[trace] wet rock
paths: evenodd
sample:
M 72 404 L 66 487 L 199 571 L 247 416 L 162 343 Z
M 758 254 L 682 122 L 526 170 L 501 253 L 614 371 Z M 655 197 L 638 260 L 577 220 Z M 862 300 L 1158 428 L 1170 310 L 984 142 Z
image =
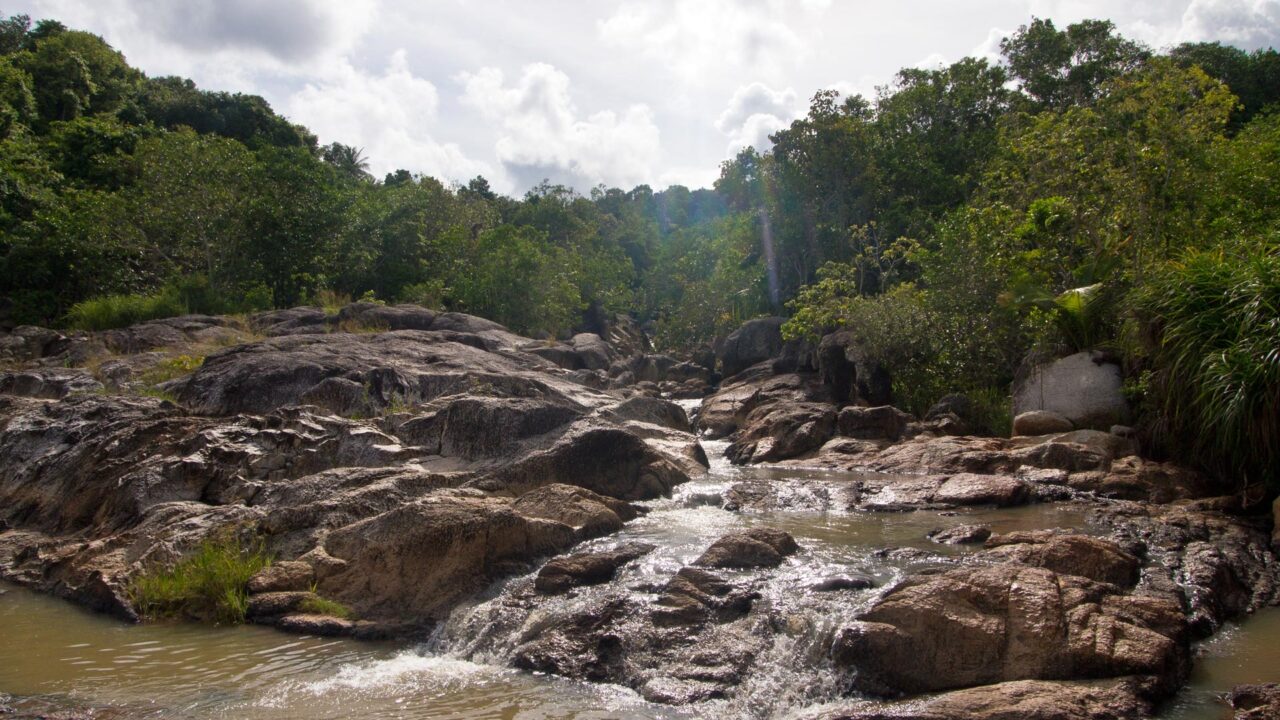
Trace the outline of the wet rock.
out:
M 512 507 L 514 511 L 528 518 L 541 518 L 562 523 L 574 529 L 580 538 L 586 539 L 606 535 L 621 529 L 624 522 L 636 517 L 636 511 L 629 503 L 600 495 L 580 487 L 560 484 L 552 484 L 526 493 L 518 498 Z
M 1074 429 L 1072 422 L 1066 417 L 1059 413 L 1047 410 L 1032 410 L 1018 414 L 1014 419 L 1012 429 L 1014 435 L 1035 436 L 1068 432 Z
M 742 435 L 726 449 L 726 456 L 735 464 L 767 462 L 791 458 L 821 447 L 831 436 L 835 427 L 836 413 L 828 406 L 811 403 L 795 404 L 778 403 L 759 407 L 749 413 L 742 424 Z
M 37 368 L 16 372 L 0 372 L 0 394 L 6 394 L 26 397 L 48 399 L 59 399 L 75 393 L 89 393 L 101 391 L 104 386 L 87 371 L 78 369 L 48 368 Z
M 1126 552 L 1114 543 L 1090 536 L 1057 534 L 1052 531 L 1034 531 L 1009 533 L 990 537 L 986 542 L 988 551 L 985 558 L 1013 562 L 1045 568 L 1061 574 L 1074 575 L 1123 587 L 1132 587 L 1138 580 L 1140 565 L 1139 559 Z
M 1134 456 L 1122 458 L 1111 463 L 1107 469 L 1072 473 L 1068 479 L 1068 485 L 1076 490 L 1095 493 L 1102 497 L 1164 503 L 1201 496 L 1210 489 L 1205 479 L 1195 471 L 1169 463 L 1164 463 L 1145 459 Z
M 524 517 L 513 510 L 511 500 L 437 493 L 333 531 L 325 539 L 324 550 L 341 564 L 317 571 L 320 592 L 349 606 L 368 619 L 388 617 L 409 621 L 441 620 L 458 601 L 484 588 L 489 582 L 548 555 L 562 551 L 574 543 L 577 536 L 572 528 L 559 522 Z
M 314 571 L 310 565 L 304 562 L 294 561 L 284 561 L 274 563 L 251 577 L 246 586 L 250 594 L 286 591 L 299 591 L 308 590 L 315 581 Z
M 1229 697 L 1229 703 L 1234 710 L 1234 720 L 1266 720 L 1280 717 L 1280 684 L 1272 683 L 1260 685 L 1243 685 L 1233 688 Z
M 1188 666 L 1188 650 L 1178 631 L 1185 626 L 1179 603 L 1169 598 L 1117 596 L 1115 587 L 1039 568 L 1004 565 L 987 568 L 967 568 L 906 580 L 840 632 L 833 644 L 833 658 L 838 665 L 855 669 L 854 683 L 861 691 L 877 694 L 920 693 L 1016 680 L 1045 680 L 1153 675 L 1161 679 L 1164 692 L 1172 691 L 1182 681 Z
M 600 494 L 623 500 L 646 500 L 668 495 L 675 486 L 688 481 L 689 477 L 679 464 L 659 452 L 633 433 L 587 419 L 571 427 L 550 446 L 487 472 L 469 485 L 485 491 L 518 494 L 551 483 L 574 484 Z
M 693 432 L 685 410 L 675 403 L 657 398 L 643 397 L 632 397 L 604 411 L 610 415 L 624 421 L 636 421 L 648 423 L 683 432 Z
M 933 497 L 935 503 L 962 505 L 993 505 L 1004 507 L 1025 504 L 1030 497 L 1029 487 L 1022 481 L 1012 476 L 963 473 L 948 477 L 939 487 Z
M 981 525 L 967 524 L 944 529 L 937 529 L 930 532 L 927 536 L 931 541 L 942 544 L 972 544 L 981 543 L 991 536 L 991 531 L 988 527 Z
M 701 566 L 720 568 L 775 567 L 781 564 L 783 558 L 796 552 L 799 548 L 792 536 L 784 531 L 768 528 L 754 528 L 743 532 L 733 533 L 722 537 L 713 543 L 693 564 Z
M 903 436 L 908 424 L 914 420 L 912 416 L 888 405 L 876 407 L 846 407 L 840 411 L 837 427 L 840 435 L 862 439 L 885 439 L 896 442 Z
M 552 559 L 539 572 L 535 581 L 535 587 L 540 593 L 557 594 L 578 586 L 599 584 L 612 580 L 619 568 L 655 549 L 655 545 L 644 543 L 628 543 L 613 550 L 593 552 L 577 553 Z
M 350 637 L 359 634 L 360 624 L 355 621 L 328 615 L 308 613 L 292 613 L 278 618 L 272 624 L 284 631 L 300 634 L 323 637 Z
M 821 714 L 822 720 L 1122 720 L 1149 716 L 1155 711 L 1143 682 L 1136 679 L 1116 680 L 1047 681 L 1033 680 L 1018 680 L 953 691 L 922 699 L 890 703 L 856 703 L 845 709 Z
M 756 592 L 736 587 L 717 575 L 699 568 L 685 566 L 667 584 L 657 600 L 651 614 L 652 621 L 658 626 L 683 625 L 694 625 L 708 621 L 717 622 L 726 622 L 745 615 L 759 596 Z
M 705 398 L 698 412 L 698 428 L 706 437 L 714 439 L 728 436 L 745 425 L 748 415 L 758 408 L 777 405 L 826 402 L 830 399 L 829 390 L 810 377 L 794 373 L 774 376 L 767 368 L 751 370 L 724 382 L 716 393 Z
M 862 575 L 837 575 L 827 578 L 809 587 L 815 592 L 829 592 L 867 589 L 875 586 L 874 580 L 868 576 Z
M 728 336 L 717 354 L 723 376 L 729 379 L 751 366 L 774 357 L 782 350 L 783 342 L 780 328 L 786 319 L 779 317 L 769 317 L 749 321 Z

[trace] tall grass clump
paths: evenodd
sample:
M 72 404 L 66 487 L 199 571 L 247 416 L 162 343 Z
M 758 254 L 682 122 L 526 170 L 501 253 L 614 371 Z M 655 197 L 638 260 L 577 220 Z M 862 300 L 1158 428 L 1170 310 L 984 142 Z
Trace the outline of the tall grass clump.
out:
M 1280 489 L 1280 248 L 1274 242 L 1267 246 L 1240 247 L 1230 250 L 1192 252 L 1158 272 L 1134 297 L 1138 349 L 1146 355 L 1139 360 L 1150 372 L 1146 399 L 1152 437 L 1172 454 L 1245 485 L 1266 481 L 1273 490 Z
M 234 291 L 217 289 L 204 276 L 196 275 L 171 281 L 153 293 L 108 295 L 89 299 L 76 304 L 67 313 L 66 324 L 73 329 L 88 330 L 105 330 L 124 327 L 141 322 L 195 313 L 206 314 L 232 314 L 267 309 L 272 306 L 270 291 L 260 285 Z
M 269 566 L 271 561 L 260 542 L 244 543 L 231 531 L 203 541 L 194 551 L 171 566 L 154 568 L 138 576 L 130 586 L 129 595 L 139 613 L 147 617 L 181 617 L 235 625 L 244 621 L 248 603 L 246 584 L 254 574 Z

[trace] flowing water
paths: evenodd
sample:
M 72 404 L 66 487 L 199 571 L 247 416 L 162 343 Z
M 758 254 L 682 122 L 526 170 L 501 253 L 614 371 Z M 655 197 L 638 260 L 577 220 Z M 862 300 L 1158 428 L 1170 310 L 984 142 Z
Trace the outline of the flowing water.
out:
M 756 606 L 783 615 L 804 614 L 805 633 L 780 633 L 745 680 L 735 701 L 682 710 L 646 702 L 631 690 L 520 672 L 506 666 L 518 629 L 527 618 L 506 608 L 504 598 L 532 577 L 510 579 L 485 598 L 458 610 L 429 646 L 413 647 L 295 636 L 257 627 L 220 628 L 185 624 L 126 625 L 59 600 L 4 584 L 0 596 L 0 695 L 41 696 L 77 704 L 118 707 L 125 717 L 204 718 L 575 718 L 665 718 L 785 715 L 803 706 L 831 699 L 843 684 L 812 651 L 824 634 L 879 595 L 880 589 L 826 594 L 817 603 L 807 586 L 834 575 L 856 573 L 872 577 L 881 588 L 907 572 L 951 563 L 967 549 L 928 542 L 927 531 L 969 523 L 987 524 L 995 533 L 1057 526 L 1089 531 L 1084 511 L 1070 506 L 1040 505 L 1001 510 L 895 513 L 835 512 L 815 510 L 733 513 L 719 507 L 722 493 L 735 482 L 748 477 L 805 478 L 809 487 L 850 482 L 849 474 L 731 468 L 721 458 L 723 443 L 707 443 L 714 467 L 708 476 L 680 487 L 674 497 L 647 503 L 650 511 L 616 535 L 588 543 L 589 548 L 607 548 L 630 540 L 654 543 L 658 548 L 623 570 L 612 584 L 548 600 L 538 612 L 568 612 L 597 593 L 621 590 L 652 598 L 662 583 L 724 533 L 757 524 L 791 531 L 803 549 L 781 568 L 755 578 L 762 596 Z M 1238 682 L 1274 681 L 1280 657 L 1280 609 L 1270 610 L 1204 644 L 1192 684 L 1165 715 L 1176 720 L 1220 718 L 1221 705 L 1213 697 Z M 796 507 L 810 507 L 802 498 L 792 498 Z

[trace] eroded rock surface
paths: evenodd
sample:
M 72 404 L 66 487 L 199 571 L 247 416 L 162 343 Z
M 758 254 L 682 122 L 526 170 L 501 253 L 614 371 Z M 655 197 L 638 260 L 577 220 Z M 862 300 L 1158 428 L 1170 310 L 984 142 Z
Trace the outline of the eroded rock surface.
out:
M 495 580 L 530 569 L 583 539 L 617 531 L 636 512 L 626 501 L 658 497 L 703 469 L 705 461 L 681 409 L 666 401 L 593 388 L 576 381 L 572 372 L 524 349 L 537 344 L 484 319 L 420 308 L 357 303 L 333 315 L 307 308 L 259 314 L 246 326 L 203 316 L 168 319 L 99 334 L 11 333 L 4 348 L 25 366 L 0 375 L 0 576 L 129 618 L 135 614 L 125 589 L 138 572 L 174 561 L 207 538 L 230 532 L 260 536 L 278 564 L 251 580 L 252 618 L 330 633 L 358 627 L 297 613 L 308 592 L 346 604 L 366 623 L 427 627 Z M 176 357 L 157 392 L 177 402 L 130 393 L 139 376 L 130 369 L 125 384 L 95 375 L 146 356 L 146 369 Z M 580 335 L 568 345 L 593 368 L 618 354 L 597 335 Z

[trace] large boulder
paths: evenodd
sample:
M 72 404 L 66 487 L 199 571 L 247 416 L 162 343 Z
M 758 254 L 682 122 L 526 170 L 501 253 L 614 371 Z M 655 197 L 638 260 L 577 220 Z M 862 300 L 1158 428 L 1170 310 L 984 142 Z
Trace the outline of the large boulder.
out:
M 362 617 L 426 623 L 443 619 L 457 602 L 482 589 L 495 579 L 540 558 L 563 551 L 578 539 L 572 527 L 559 522 L 527 517 L 515 511 L 511 500 L 465 495 L 434 494 L 332 532 L 324 542 L 323 550 L 333 561 L 316 569 L 320 593 L 349 605 Z
M 1019 414 L 1014 418 L 1012 429 L 1014 435 L 1023 436 L 1036 436 L 1071 432 L 1074 428 L 1073 423 L 1065 416 L 1057 412 L 1046 410 L 1030 410 Z
M 926 698 L 889 703 L 866 701 L 820 715 L 821 720 L 1121 720 L 1151 716 L 1153 707 L 1141 682 L 1126 678 L 1121 680 L 1090 681 L 1055 681 L 1019 680 L 958 690 Z
M 824 384 L 830 387 L 836 403 L 843 403 L 861 400 L 873 406 L 888 405 L 892 400 L 892 378 L 884 367 L 870 360 L 850 331 L 842 330 L 824 336 L 819 343 L 816 353 L 819 374 Z
M 609 534 L 622 528 L 623 523 L 636 517 L 636 511 L 629 503 L 600 495 L 584 488 L 561 484 L 552 484 L 535 489 L 520 496 L 513 506 L 514 511 L 526 517 L 551 520 L 565 524 L 574 529 L 578 536 L 585 539 Z
M 781 352 L 783 345 L 781 327 L 786 318 L 768 317 L 749 321 L 729 335 L 720 349 L 718 358 L 723 376 L 729 378 L 756 364 L 772 358 Z
M 1121 367 L 1095 351 L 1078 353 L 1051 362 L 1033 367 L 1014 389 L 1013 411 L 1015 416 L 1035 410 L 1044 410 L 1058 413 L 1080 428 L 1109 429 L 1113 424 L 1126 424 L 1129 414 L 1128 406 L 1123 394 Z
M 1057 534 L 1051 531 L 1016 532 L 992 537 L 985 542 L 990 551 L 984 554 L 988 560 L 1009 561 L 1045 568 L 1061 574 L 1075 575 L 1122 587 L 1132 587 L 1138 580 L 1140 564 L 1139 559 L 1110 541 L 1088 536 Z
M 1158 678 L 1168 693 L 1186 676 L 1189 655 L 1185 637 L 1185 622 L 1179 602 L 1171 597 L 1118 595 L 1115 586 L 1039 568 L 1005 564 L 993 567 L 960 569 L 908 579 L 837 634 L 832 655 L 838 665 L 852 669 L 855 687 L 871 694 L 923 693 L 1017 680 L 1051 680 L 1146 675 Z
M 799 549 L 793 537 L 787 532 L 771 528 L 755 528 L 741 532 L 729 534 L 718 539 L 693 563 L 700 566 L 720 568 L 777 567 L 785 557 L 794 553 Z
M 552 559 L 539 572 L 535 581 L 535 587 L 538 592 L 549 594 L 563 593 L 574 587 L 604 583 L 613 579 L 618 569 L 652 551 L 656 546 L 645 543 L 627 543 L 613 550 L 577 553 Z

